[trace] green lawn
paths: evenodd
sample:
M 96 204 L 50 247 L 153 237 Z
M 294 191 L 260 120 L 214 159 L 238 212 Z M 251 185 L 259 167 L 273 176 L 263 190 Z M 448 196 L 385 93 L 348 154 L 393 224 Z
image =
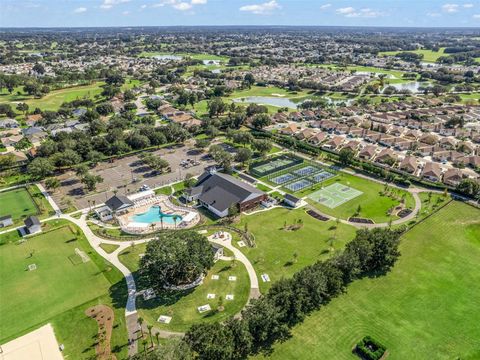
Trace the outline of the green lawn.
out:
M 423 55 L 423 60 L 421 61 L 428 62 L 436 62 L 438 58 L 445 55 L 444 50 L 446 49 L 444 48 L 440 48 L 437 52 L 430 50 L 422 49 L 411 51 L 405 51 Z M 392 56 L 394 56 L 403 51 L 390 51 L 386 52 L 380 52 L 379 55 Z
M 386 345 L 390 355 L 387 359 L 480 359 L 480 313 L 478 309 L 480 305 L 480 273 L 477 268 L 480 261 L 480 211 L 459 202 L 453 202 L 407 233 L 402 238 L 400 259 L 389 274 L 376 278 L 366 278 L 352 283 L 345 294 L 341 295 L 323 308 L 306 319 L 304 323 L 293 329 L 293 337 L 284 343 L 276 346 L 270 359 L 311 359 L 313 354 L 320 359 L 359 359 L 351 353 L 352 346 L 367 334 Z
M 107 263 L 91 248 L 83 234 L 72 224 L 64 220 L 56 220 L 44 224 L 44 233 L 35 236 L 20 244 L 16 243 L 10 234 L 0 235 L 0 243 L 5 242 L 0 248 L 0 292 L 3 296 L 0 305 L 0 344 L 30 331 L 48 322 L 53 324 L 59 342 L 65 345 L 64 356 L 72 358 L 85 358 L 94 355 L 93 337 L 97 331 L 96 323 L 84 315 L 85 308 L 97 303 L 103 303 L 114 307 L 116 320 L 112 346 L 125 357 L 126 330 L 124 320 L 124 306 L 126 287 L 121 274 Z M 75 252 L 75 248 L 81 249 L 92 259 L 84 264 Z M 26 271 L 28 264 L 36 264 L 37 270 Z
M 113 253 L 119 246 L 120 245 L 109 244 L 105 243 L 103 243 L 99 245 L 105 252 L 109 253 Z
M 384 189 L 384 185 L 376 182 L 352 175 L 340 172 L 337 176 L 321 183 L 312 188 L 294 194 L 301 197 L 337 182 L 355 189 L 361 191 L 363 194 L 335 208 L 331 209 L 311 199 L 307 199 L 308 203 L 317 208 L 322 212 L 343 219 L 347 219 L 354 215 L 359 205 L 362 207 L 358 217 L 368 218 L 378 223 L 383 222 L 387 222 L 391 219 L 387 214 L 389 209 L 399 204 L 402 196 L 405 196 L 405 202 L 407 207 L 414 208 L 414 202 L 413 198 L 407 191 L 389 187 L 390 191 L 390 196 L 380 194 Z M 393 221 L 398 217 L 392 216 Z
M 252 248 L 245 247 L 239 248 L 249 258 L 256 270 L 262 292 L 268 289 L 273 282 L 283 277 L 289 277 L 304 267 L 317 261 L 328 257 L 332 254 L 331 247 L 336 251 L 342 249 L 344 245 L 354 237 L 355 229 L 349 225 L 339 224 L 336 230 L 334 221 L 323 222 L 315 219 L 306 213 L 303 209 L 293 210 L 278 208 L 248 216 L 243 215 L 238 227 L 243 230 L 246 223 L 249 230 L 255 237 L 256 247 Z M 300 219 L 304 224 L 299 230 L 284 230 L 285 222 L 289 227 Z M 269 275 L 271 282 L 263 282 L 260 276 L 265 273 Z M 297 258 L 293 257 L 296 252 Z
M 145 302 L 142 297 L 137 298 L 137 307 L 142 317 L 149 323 L 159 328 L 172 331 L 186 331 L 193 323 L 221 321 L 239 312 L 245 305 L 248 297 L 250 286 L 248 275 L 243 264 L 237 261 L 232 268 L 232 262 L 218 261 L 205 277 L 204 282 L 193 290 L 171 294 L 166 293 L 158 294 L 157 298 Z M 133 271 L 138 271 L 140 255 L 145 252 L 146 244 L 131 247 L 121 253 L 119 257 L 123 264 Z M 156 321 L 160 315 L 172 316 L 171 324 L 161 324 Z M 212 311 L 200 314 L 196 308 L 205 304 L 210 304 Z M 223 296 L 224 311 L 220 312 L 215 311 L 218 305 L 218 296 Z M 234 301 L 225 299 L 226 294 L 234 294 Z M 216 299 L 206 299 L 209 293 L 216 294 Z M 227 280 L 230 275 L 238 277 L 235 282 Z M 217 273 L 221 278 L 215 281 L 210 278 Z
M 7 102 L 20 101 L 25 102 L 29 105 L 31 109 L 39 108 L 42 110 L 57 110 L 63 102 L 67 102 L 84 97 L 93 98 L 101 93 L 101 82 L 97 82 L 89 85 L 71 87 L 59 90 L 52 91 L 40 99 L 36 99 L 25 94 L 17 95 L 15 91 L 11 96 L 5 90 L 0 96 L 0 103 Z
M 0 103 L 11 102 L 26 102 L 32 110 L 38 107 L 42 110 L 49 110 L 54 111 L 58 109 L 62 103 L 67 102 L 86 97 L 92 99 L 101 94 L 103 82 L 95 82 L 91 84 L 78 86 L 74 86 L 58 90 L 54 90 L 39 99 L 34 98 L 24 93 L 22 87 L 15 88 L 14 92 L 10 95 L 5 89 L 0 92 Z M 122 90 L 126 90 L 134 87 L 140 85 L 140 81 L 132 79 L 127 79 L 124 85 L 122 85 Z
M 30 195 L 26 189 L 22 187 L 12 190 L 0 192 L 0 204 L 2 204 L 0 207 L 0 217 L 8 215 L 12 216 L 13 221 L 16 226 L 20 225 L 24 219 L 31 215 L 38 215 L 40 211 Z

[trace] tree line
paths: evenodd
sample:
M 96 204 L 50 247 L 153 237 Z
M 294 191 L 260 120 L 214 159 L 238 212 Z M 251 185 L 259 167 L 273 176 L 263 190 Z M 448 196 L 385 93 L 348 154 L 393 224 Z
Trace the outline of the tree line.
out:
M 342 294 L 350 283 L 363 277 L 384 275 L 392 268 L 400 255 L 398 248 L 402 230 L 392 230 L 385 227 L 371 230 L 363 229 L 358 231 L 354 240 L 347 244 L 343 252 L 326 260 L 317 262 L 299 271 L 292 278 L 278 280 L 264 296 L 251 302 L 242 312 L 241 318 L 231 318 L 224 322 L 195 324 L 186 333 L 184 338 L 176 347 L 179 359 L 192 359 L 240 360 L 257 354 L 270 352 L 274 343 L 288 339 L 291 335 L 290 329 L 303 322 L 306 316 L 326 305 L 334 298 Z M 153 359 L 165 359 L 161 350 L 138 358 Z

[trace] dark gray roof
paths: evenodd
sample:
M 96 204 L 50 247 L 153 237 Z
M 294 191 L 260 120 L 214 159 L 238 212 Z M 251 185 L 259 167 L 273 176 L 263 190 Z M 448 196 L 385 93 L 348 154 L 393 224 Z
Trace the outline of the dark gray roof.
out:
M 211 173 L 207 172 L 202 175 L 196 185 L 191 191 L 195 191 L 195 188 L 201 188 L 202 193 L 199 198 L 200 201 L 211 206 L 221 212 L 236 204 L 240 204 L 246 201 L 262 196 L 265 193 L 258 189 L 229 175 L 221 173 Z
M 26 227 L 30 227 L 36 225 L 40 225 L 40 223 L 39 219 L 35 216 L 30 216 L 24 220 L 24 223 Z
M 0 221 L 3 221 L 8 219 L 12 219 L 12 216 L 10 215 L 4 215 L 6 216 L 1 216 L 0 219 Z
M 286 193 L 284 196 L 285 199 L 287 200 L 295 203 L 300 201 L 300 199 L 290 194 Z
M 129 207 L 134 205 L 134 203 L 124 195 L 115 195 L 109 199 L 105 202 L 105 205 L 109 207 L 112 211 L 116 211 L 120 209 Z
M 22 130 L 23 134 L 27 136 L 27 135 L 31 135 L 43 132 L 43 128 L 39 127 L 30 127 Z

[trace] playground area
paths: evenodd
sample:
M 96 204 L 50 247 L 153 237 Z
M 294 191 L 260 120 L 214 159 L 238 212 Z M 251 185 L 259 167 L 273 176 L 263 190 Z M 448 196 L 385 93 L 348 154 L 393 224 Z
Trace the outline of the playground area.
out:
M 360 191 L 340 183 L 335 183 L 333 184 L 308 195 L 309 198 L 327 207 L 332 209 L 337 207 L 363 194 Z

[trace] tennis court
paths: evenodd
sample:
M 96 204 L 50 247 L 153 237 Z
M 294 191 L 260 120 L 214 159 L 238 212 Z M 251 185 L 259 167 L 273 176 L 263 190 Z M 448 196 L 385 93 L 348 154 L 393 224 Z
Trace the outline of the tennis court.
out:
M 362 194 L 362 192 L 345 185 L 338 183 L 336 183 L 308 195 L 309 198 L 329 208 L 335 208 Z
M 295 157 L 291 157 L 283 155 L 278 157 L 255 163 L 251 165 L 250 170 L 252 174 L 258 177 L 262 177 L 282 170 L 296 165 L 302 162 L 303 160 Z

